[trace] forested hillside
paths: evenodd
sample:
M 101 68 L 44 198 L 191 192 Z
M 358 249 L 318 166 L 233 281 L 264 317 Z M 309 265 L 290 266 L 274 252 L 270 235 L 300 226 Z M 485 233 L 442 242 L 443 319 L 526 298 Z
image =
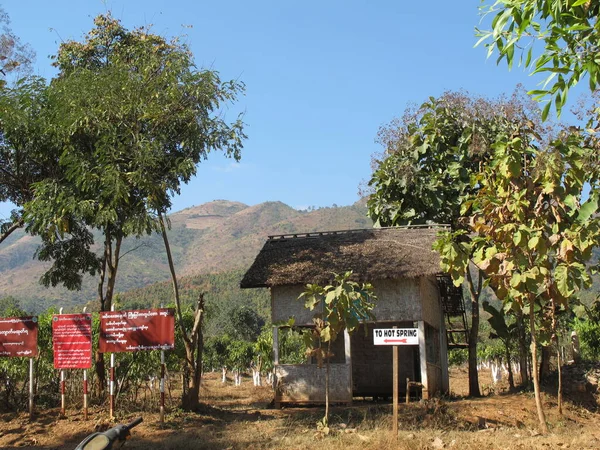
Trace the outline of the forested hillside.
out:
M 240 280 L 243 271 L 247 269 L 269 235 L 327 230 L 369 228 L 373 223 L 367 218 L 364 203 L 358 202 L 351 206 L 313 209 L 304 211 L 298 211 L 280 202 L 268 202 L 252 206 L 236 202 L 218 200 L 205 204 L 185 209 L 170 216 L 172 226 L 169 237 L 177 272 L 188 283 L 194 283 L 198 275 L 226 273 L 227 284 L 235 284 L 233 279 L 228 279 L 238 273 Z M 47 266 L 33 258 L 40 241 L 19 231 L 0 245 L 0 298 L 11 296 L 18 300 L 24 309 L 33 312 L 43 311 L 50 306 L 64 307 L 68 309 L 77 309 L 96 298 L 96 278 L 90 277 L 85 278 L 82 291 L 68 291 L 61 287 L 47 289 L 39 284 L 39 279 Z M 122 250 L 116 286 L 116 293 L 122 293 L 170 280 L 162 240 L 159 235 L 125 239 Z M 163 287 L 156 287 L 157 294 L 162 296 L 156 303 L 169 303 L 171 296 Z M 146 301 L 150 301 L 149 294 L 142 294 Z M 96 247 L 101 238 L 96 234 Z M 220 284 L 217 277 L 210 282 Z
M 208 274 L 189 276 L 182 278 L 179 285 L 182 302 L 186 305 L 192 307 L 194 302 L 201 293 L 205 293 L 206 311 L 205 334 L 209 336 L 227 334 L 234 336 L 238 333 L 236 317 L 245 314 L 245 319 L 254 323 L 257 329 L 263 324 L 270 320 L 270 297 L 268 289 L 240 289 L 239 284 L 245 270 L 234 270 L 217 274 Z M 172 285 L 169 281 L 165 281 L 129 291 L 118 296 L 116 306 L 120 309 L 142 309 L 146 308 L 173 305 L 173 299 Z

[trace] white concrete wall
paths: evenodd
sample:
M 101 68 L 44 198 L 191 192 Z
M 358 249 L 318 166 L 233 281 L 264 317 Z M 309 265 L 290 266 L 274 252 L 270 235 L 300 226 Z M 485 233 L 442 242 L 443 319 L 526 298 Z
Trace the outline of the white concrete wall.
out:
M 372 283 L 377 297 L 376 305 L 373 311 L 377 322 L 386 321 L 415 321 L 420 320 L 422 312 L 420 297 L 419 279 L 399 279 L 397 280 L 379 280 Z
M 275 373 L 277 382 L 275 402 L 303 403 L 307 402 L 316 403 L 325 403 L 325 395 L 326 364 L 321 368 L 314 364 L 304 365 L 281 365 L 275 366 Z M 330 364 L 330 403 L 342 402 L 347 403 L 352 402 L 351 366 L 346 364 Z
M 439 296 L 439 291 L 436 278 L 433 276 L 431 277 L 422 277 L 420 280 L 420 293 L 422 301 L 422 319 L 430 325 L 438 329 L 440 328 L 440 320 L 442 315 L 441 302 Z
M 291 286 L 278 286 L 271 288 L 272 306 L 272 320 L 275 324 L 281 322 L 287 321 L 290 317 L 294 317 L 296 321 L 295 325 L 307 325 L 313 323 L 312 319 L 320 310 L 309 311 L 304 305 L 304 300 L 298 300 L 299 295 L 305 290 L 305 285 L 293 285 Z
M 420 297 L 422 293 L 422 283 L 417 279 L 403 279 L 399 280 L 379 280 L 372 283 L 377 297 L 376 305 L 373 311 L 377 322 L 386 321 L 413 321 L 422 320 L 422 309 Z M 304 285 L 296 285 L 292 286 L 279 286 L 271 288 L 272 304 L 272 323 L 287 321 L 290 317 L 294 317 L 297 325 L 305 325 L 312 324 L 312 319 L 317 311 L 308 311 L 304 306 L 304 301 L 298 300 L 298 296 L 304 291 Z M 424 293 L 429 296 L 433 295 L 433 291 L 428 286 Z M 429 303 L 433 303 L 433 299 L 428 299 Z M 435 324 L 439 323 L 439 319 Z
M 428 364 L 425 359 L 424 321 L 444 334 L 443 317 L 436 277 L 423 277 L 419 279 L 381 280 L 373 282 L 377 300 L 373 312 L 378 323 L 405 321 L 420 322 L 419 327 L 423 335 L 420 347 L 421 358 L 420 369 L 422 381 L 426 388 L 425 395 L 432 395 L 444 390 L 447 381 L 447 364 L 445 360 L 446 355 L 443 350 L 440 356 L 441 360 L 439 364 Z M 280 381 L 276 401 L 289 402 L 317 402 L 324 401 L 325 369 L 320 369 L 315 365 L 278 365 L 275 369 Z M 305 290 L 303 285 L 273 287 L 271 291 L 272 301 L 272 323 L 284 322 L 294 316 L 296 325 L 310 325 L 317 311 L 310 311 L 305 308 L 303 300 L 298 300 L 298 296 Z M 332 364 L 331 382 L 332 390 L 332 401 L 344 402 L 352 400 L 352 366 L 347 364 Z M 444 339 L 438 336 L 439 344 L 445 343 Z

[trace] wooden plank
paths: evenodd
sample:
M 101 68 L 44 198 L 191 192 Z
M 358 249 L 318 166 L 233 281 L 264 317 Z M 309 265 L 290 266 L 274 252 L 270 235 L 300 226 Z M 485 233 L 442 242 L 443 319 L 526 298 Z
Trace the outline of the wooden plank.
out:
M 422 394 L 422 398 L 425 400 L 429 398 L 428 385 L 427 364 L 427 360 L 425 334 L 425 321 L 418 321 L 419 335 L 419 350 L 420 362 L 421 382 L 423 386 Z
M 396 440 L 398 437 L 398 381 L 398 346 L 394 345 L 393 348 L 393 435 Z

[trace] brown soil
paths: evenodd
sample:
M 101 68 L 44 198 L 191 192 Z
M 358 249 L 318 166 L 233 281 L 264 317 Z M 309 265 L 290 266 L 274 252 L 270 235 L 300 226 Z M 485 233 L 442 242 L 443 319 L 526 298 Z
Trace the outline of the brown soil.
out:
M 329 435 L 317 431 L 316 422 L 322 417 L 323 408 L 287 407 L 280 410 L 268 409 L 272 396 L 269 387 L 255 388 L 247 377 L 241 387 L 234 387 L 232 381 L 222 385 L 219 374 L 207 374 L 203 381 L 202 398 L 206 405 L 198 413 L 187 413 L 177 410 L 168 411 L 165 427 L 159 427 L 157 412 L 143 413 L 144 422 L 133 430 L 132 437 L 123 448 L 138 449 L 313 449 L 439 449 L 444 448 L 467 449 L 569 449 L 600 448 L 600 417 L 595 408 L 595 394 L 573 389 L 581 394 L 574 399 L 581 403 L 565 402 L 563 415 L 558 415 L 555 395 L 547 393 L 543 396 L 551 433 L 543 436 L 537 433 L 537 416 L 532 392 L 506 393 L 506 386 L 492 387 L 488 372 L 481 373 L 480 382 L 486 396 L 479 399 L 466 399 L 467 376 L 465 369 L 454 369 L 451 374 L 452 395 L 449 399 L 400 404 L 398 440 L 391 433 L 391 404 L 357 400 L 352 407 L 337 406 L 332 409 Z M 0 414 L 0 448 L 72 449 L 86 436 L 96 429 L 111 426 L 105 408 L 96 407 L 91 410 L 89 420 L 83 420 L 81 411 L 69 410 L 63 419 L 57 409 L 40 411 L 31 423 L 25 413 Z M 119 422 L 128 422 L 140 414 L 126 412 L 117 406 L 117 417 Z

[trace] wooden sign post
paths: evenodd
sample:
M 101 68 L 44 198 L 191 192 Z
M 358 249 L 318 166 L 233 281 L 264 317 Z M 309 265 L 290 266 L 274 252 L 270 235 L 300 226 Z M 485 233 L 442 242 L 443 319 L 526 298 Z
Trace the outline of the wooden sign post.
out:
M 413 328 L 401 329 L 394 327 L 390 329 L 373 329 L 374 345 L 389 345 L 393 346 L 392 350 L 393 360 L 393 434 L 397 439 L 398 433 L 398 383 L 399 379 L 398 370 L 398 345 L 419 345 L 418 329 Z
M 65 374 L 64 369 L 87 369 L 91 368 L 92 362 L 92 315 L 88 313 L 76 314 L 62 314 L 62 307 L 60 313 L 52 316 L 52 332 L 54 363 L 54 368 L 60 370 L 61 411 L 61 415 L 65 415 L 66 411 L 65 396 Z
M 393 434 L 397 439 L 398 433 L 398 377 L 398 345 L 394 345 L 392 349 L 393 353 Z
M 134 310 L 100 312 L 99 352 L 104 353 L 111 352 L 111 380 L 114 380 L 114 355 L 118 352 L 127 352 L 151 350 L 161 350 L 160 412 L 160 424 L 164 424 L 164 403 L 165 369 L 164 350 L 174 349 L 174 334 L 175 312 L 172 308 L 162 308 L 158 309 Z M 114 412 L 114 381 L 111 381 L 110 413 L 112 418 Z
M 38 337 L 38 321 L 37 317 L 31 316 L 26 317 L 14 317 L 0 318 L 0 357 L 29 357 L 29 412 L 30 420 L 32 420 L 34 412 L 33 357 L 38 355 L 37 339 Z

